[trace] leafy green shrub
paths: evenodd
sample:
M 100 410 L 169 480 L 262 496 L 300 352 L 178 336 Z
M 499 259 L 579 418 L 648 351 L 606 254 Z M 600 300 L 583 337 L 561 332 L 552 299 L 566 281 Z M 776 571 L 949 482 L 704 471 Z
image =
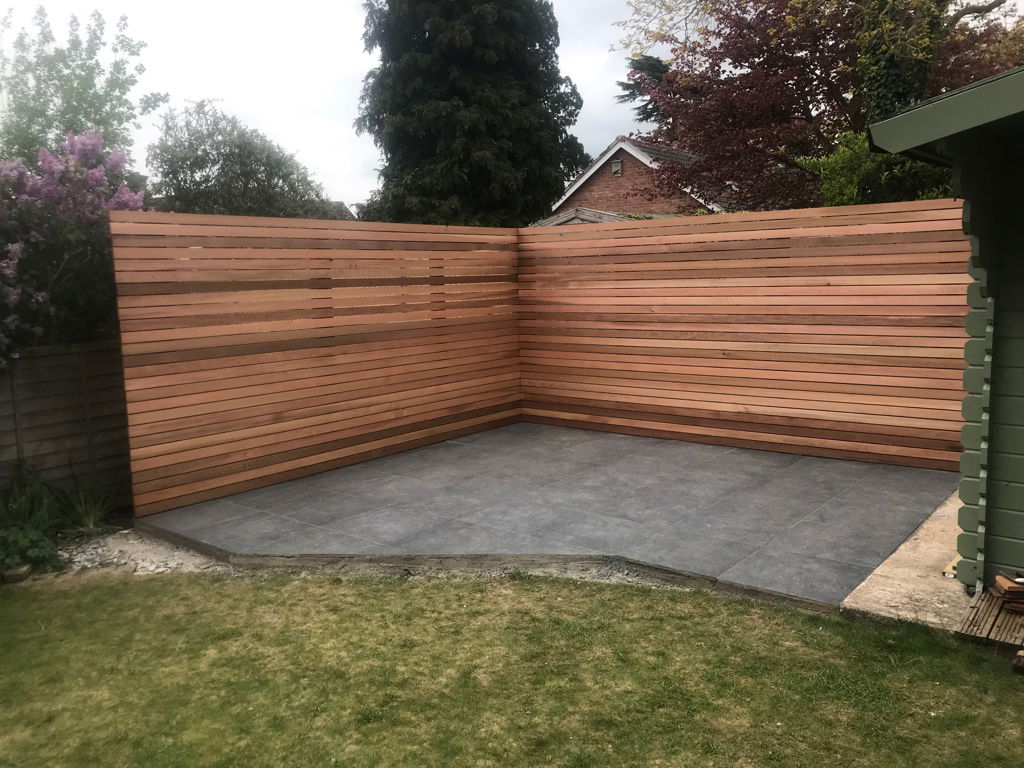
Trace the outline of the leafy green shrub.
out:
M 27 563 L 38 569 L 47 569 L 59 566 L 60 562 L 55 540 L 61 521 L 59 498 L 54 489 L 37 474 L 23 471 L 15 481 L 7 496 L 0 505 L 0 568 L 6 569 Z
M 38 570 L 45 570 L 60 566 L 60 558 L 54 541 L 38 530 L 19 526 L 0 527 L 0 570 L 6 570 L 26 563 Z
M 61 515 L 59 499 L 56 491 L 37 474 L 24 471 L 15 481 L 0 510 L 0 527 L 15 527 L 39 533 L 47 537 L 55 536 L 60 525 Z
M 113 505 L 108 494 L 98 494 L 92 491 L 83 489 L 77 489 L 73 491 L 66 491 L 61 495 L 62 519 L 62 529 L 70 533 L 91 535 L 95 535 L 111 529 L 108 520 L 113 509 Z

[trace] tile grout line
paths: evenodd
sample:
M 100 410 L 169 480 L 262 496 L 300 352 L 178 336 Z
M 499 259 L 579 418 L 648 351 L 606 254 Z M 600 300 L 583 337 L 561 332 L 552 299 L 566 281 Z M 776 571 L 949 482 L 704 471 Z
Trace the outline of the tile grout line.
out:
M 735 494 L 748 489 L 756 481 L 752 479 L 749 483 L 745 483 L 730 491 L 710 502 L 693 510 L 694 514 L 699 514 Z M 705 462 L 726 456 L 731 453 L 740 450 L 737 448 L 731 448 L 719 456 L 710 458 L 692 465 L 686 465 L 691 468 L 699 466 Z M 661 534 L 656 533 L 647 538 L 630 546 L 638 546 L 649 542 Z M 680 521 L 678 518 L 670 522 L 665 524 L 665 528 L 673 526 Z M 802 456 L 796 454 L 796 459 L 786 466 L 791 466 L 799 461 Z M 737 543 L 736 540 L 728 539 L 722 539 L 718 537 L 711 536 L 708 538 L 717 538 L 721 541 L 726 541 Z M 733 565 L 738 565 L 741 560 Z
M 858 479 L 838 492 L 787 528 L 784 533 L 789 532 L 798 525 L 804 522 L 824 507 L 837 498 L 870 477 L 879 470 L 881 465 L 877 465 L 862 477 Z M 779 538 L 779 536 L 773 536 L 756 550 L 735 563 L 728 569 L 723 574 L 739 566 L 744 562 L 762 551 Z M 821 559 L 858 567 L 866 567 L 858 564 L 832 558 L 813 556 Z M 788 553 L 796 555 L 800 553 Z

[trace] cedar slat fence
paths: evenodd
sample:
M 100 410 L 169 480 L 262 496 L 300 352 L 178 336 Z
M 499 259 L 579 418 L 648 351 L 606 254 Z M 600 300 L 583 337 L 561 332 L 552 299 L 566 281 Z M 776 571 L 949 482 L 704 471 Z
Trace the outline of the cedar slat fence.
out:
M 127 424 L 122 370 L 119 346 L 116 341 L 64 347 L 48 347 L 26 350 L 10 361 L 0 378 L 0 488 L 7 488 L 14 479 L 20 466 L 36 471 L 47 480 L 61 486 L 87 488 L 110 495 L 115 504 L 127 504 L 130 500 Z
M 117 212 L 112 217 L 136 513 L 142 515 L 337 467 L 518 420 L 520 394 L 516 313 L 517 293 L 516 230 Z
M 136 514 L 148 514 L 522 420 L 794 452 L 951 469 L 958 461 L 968 244 L 960 229 L 960 203 L 945 201 L 667 219 L 556 228 L 499 229 L 112 212 Z
M 520 235 L 521 335 L 524 416 L 527 420 L 764 449 L 955 470 L 959 459 L 968 244 L 962 232 L 960 203 L 941 201 L 696 217 L 526 230 Z

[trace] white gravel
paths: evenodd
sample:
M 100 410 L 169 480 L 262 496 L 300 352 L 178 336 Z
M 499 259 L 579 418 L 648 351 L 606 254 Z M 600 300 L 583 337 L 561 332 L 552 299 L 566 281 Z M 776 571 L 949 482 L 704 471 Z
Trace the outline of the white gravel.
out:
M 192 572 L 229 570 L 229 566 L 194 551 L 140 535 L 129 528 L 63 548 L 61 552 L 70 570 L 114 567 L 126 569 L 139 574 L 149 574 L 175 572 Z

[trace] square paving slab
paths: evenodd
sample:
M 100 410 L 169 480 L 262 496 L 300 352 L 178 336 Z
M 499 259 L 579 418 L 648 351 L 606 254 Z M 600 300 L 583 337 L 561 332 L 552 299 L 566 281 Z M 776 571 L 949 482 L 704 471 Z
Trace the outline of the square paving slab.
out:
M 660 569 L 836 606 L 903 542 L 956 487 L 956 473 L 784 454 L 524 423 L 519 423 L 348 467 L 139 519 L 139 529 L 234 555 L 298 555 L 419 558 L 428 557 L 507 556 L 511 564 L 520 556 L 613 557 Z

